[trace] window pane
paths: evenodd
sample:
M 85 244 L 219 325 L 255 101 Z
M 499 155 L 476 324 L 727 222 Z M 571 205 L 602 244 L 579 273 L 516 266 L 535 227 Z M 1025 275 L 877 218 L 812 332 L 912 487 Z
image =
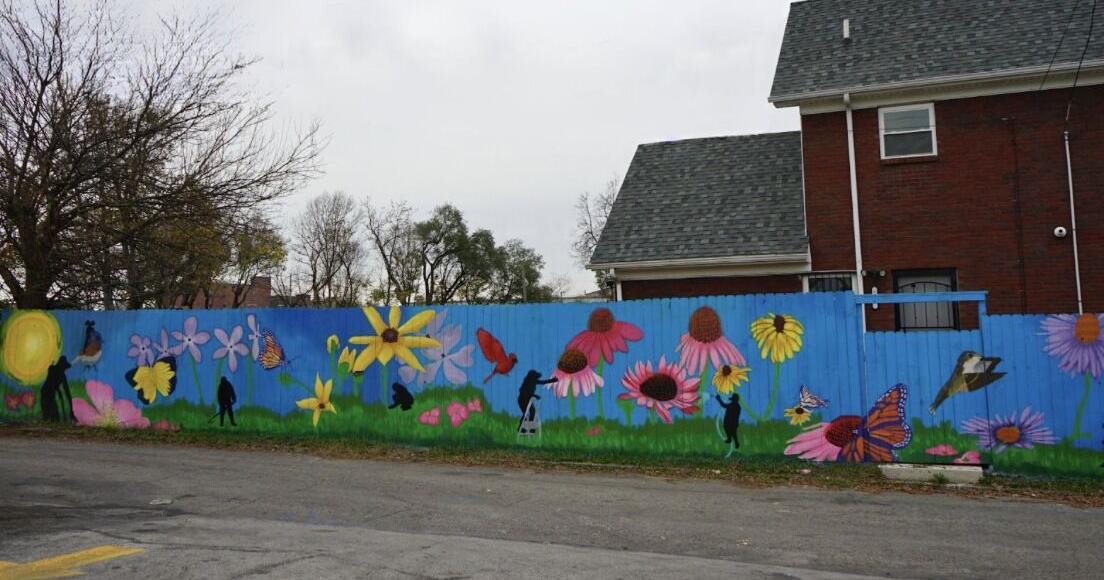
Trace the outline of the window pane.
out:
M 911 155 L 933 154 L 932 136 L 931 132 L 916 132 L 918 133 L 886 134 L 883 137 L 884 141 L 885 157 Z
M 850 276 L 844 276 L 840 277 L 809 277 L 809 292 L 831 292 L 852 291 Z
M 901 131 L 908 131 L 931 128 L 928 108 L 908 110 L 903 111 L 887 112 L 883 113 L 883 128 L 886 132 Z
M 917 329 L 955 329 L 955 303 L 947 303 L 928 303 L 902 304 L 898 306 L 899 310 L 900 328 L 904 330 Z M 950 274 L 903 274 L 895 275 L 898 293 L 917 293 L 950 292 L 954 288 Z

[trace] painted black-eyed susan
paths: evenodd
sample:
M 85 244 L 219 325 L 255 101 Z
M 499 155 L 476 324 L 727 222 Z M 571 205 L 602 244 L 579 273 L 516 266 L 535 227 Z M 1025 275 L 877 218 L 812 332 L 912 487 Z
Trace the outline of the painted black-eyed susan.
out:
M 422 336 L 412 335 L 427 325 L 436 315 L 431 309 L 420 312 L 401 324 L 401 309 L 394 305 L 389 311 L 389 320 L 385 323 L 377 311 L 371 307 L 363 307 L 362 310 L 376 333 L 376 336 L 354 336 L 349 339 L 350 344 L 366 346 L 357 357 L 353 369 L 363 369 L 376 360 L 385 366 L 392 358 L 397 358 L 418 371 L 425 371 L 412 349 L 440 348 L 441 344 L 437 340 Z
M 331 401 L 330 398 L 333 386 L 333 380 L 328 380 L 324 384 L 316 373 L 315 392 L 315 397 L 308 398 L 297 401 L 296 405 L 301 409 L 313 411 L 312 422 L 316 429 L 322 412 L 337 413 L 336 408 Z
M 812 412 L 799 405 L 794 407 L 785 409 L 784 415 L 789 421 L 791 425 L 796 426 L 804 425 L 806 423 L 812 418 Z
M 763 359 L 769 358 L 772 363 L 778 364 L 790 359 L 801 350 L 804 327 L 798 320 L 790 315 L 769 313 L 757 319 L 751 323 L 751 333 L 759 349 Z
M 751 369 L 747 367 L 742 367 L 726 364 L 720 367 L 715 374 L 712 381 L 714 387 L 719 394 L 726 395 L 730 395 L 744 383 L 748 381 L 748 375 Z

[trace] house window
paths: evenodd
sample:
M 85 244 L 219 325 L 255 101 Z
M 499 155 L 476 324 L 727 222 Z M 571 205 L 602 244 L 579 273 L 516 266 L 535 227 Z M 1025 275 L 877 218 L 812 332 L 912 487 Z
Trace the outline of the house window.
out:
M 804 291 L 808 293 L 823 292 L 850 292 L 853 288 L 853 275 L 850 273 L 817 273 L 805 275 L 803 279 Z
M 880 108 L 879 113 L 879 126 L 881 137 L 881 157 L 887 159 L 937 155 L 934 107 L 930 104 Z
M 943 302 L 939 303 L 898 304 L 896 310 L 896 324 L 898 330 L 920 330 L 959 329 L 958 304 L 953 302 Z M 952 292 L 957 289 L 955 270 L 912 270 L 912 271 L 894 271 L 894 292 L 899 293 L 925 293 Z

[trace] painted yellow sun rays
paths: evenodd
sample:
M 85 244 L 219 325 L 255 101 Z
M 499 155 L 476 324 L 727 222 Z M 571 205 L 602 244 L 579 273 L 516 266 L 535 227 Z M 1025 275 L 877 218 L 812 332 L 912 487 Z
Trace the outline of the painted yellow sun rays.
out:
M 441 348 L 440 343 L 436 340 L 422 336 L 412 335 L 426 326 L 435 317 L 435 312 L 428 310 L 420 312 L 401 324 L 401 309 L 396 306 L 391 306 L 387 324 L 373 307 L 362 307 L 363 311 L 377 336 L 354 336 L 349 339 L 350 344 L 362 345 L 366 347 L 359 354 L 354 365 L 354 369 L 363 369 L 375 361 L 385 365 L 393 358 L 397 358 L 417 371 L 425 371 L 412 349 Z

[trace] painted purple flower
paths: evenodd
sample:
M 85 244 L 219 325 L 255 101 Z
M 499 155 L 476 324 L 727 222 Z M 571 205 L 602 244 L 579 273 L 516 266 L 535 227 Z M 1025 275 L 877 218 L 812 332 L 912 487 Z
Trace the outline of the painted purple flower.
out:
M 154 354 L 151 345 L 151 338 L 133 334 L 130 340 L 132 347 L 127 351 L 127 356 L 135 359 L 136 366 L 150 366 L 154 361 Z
M 215 337 L 222 346 L 213 353 L 213 359 L 219 359 L 226 358 L 229 370 L 232 374 L 238 369 L 237 356 L 244 356 L 248 354 L 249 350 L 241 341 L 243 331 L 242 327 L 239 325 L 234 327 L 229 336 L 222 328 L 215 328 L 214 333 Z
M 254 314 L 249 314 L 246 319 L 249 330 L 247 337 L 251 341 L 250 355 L 253 360 L 258 360 L 260 353 L 260 343 L 262 335 L 260 327 L 257 322 Z
M 977 436 L 979 447 L 986 448 L 992 447 L 994 452 L 999 453 L 1010 447 L 1030 449 L 1035 445 L 1052 445 L 1058 442 L 1051 430 L 1043 424 L 1045 415 L 1041 412 L 1032 412 L 1031 407 L 1026 407 L 1019 416 L 1015 414 L 1004 417 L 997 415 L 992 422 L 982 417 L 977 417 L 961 422 L 962 433 Z
M 1104 323 L 1104 314 L 1085 314 L 1077 315 L 1064 314 L 1049 316 L 1042 321 L 1041 325 L 1046 337 L 1045 352 L 1060 359 L 1059 368 L 1063 371 L 1075 376 L 1087 373 L 1098 379 L 1104 371 L 1104 334 L 1100 331 Z
M 466 345 L 453 352 L 461 338 L 462 330 L 460 325 L 444 326 L 447 311 L 441 310 L 426 327 L 426 336 L 438 340 L 442 347 L 435 349 L 428 349 L 424 351 L 427 360 L 424 373 L 406 365 L 401 366 L 399 372 L 403 382 L 410 384 L 416 380 L 419 388 L 436 381 L 438 372 L 442 370 L 446 380 L 451 384 L 465 384 L 468 380 L 466 373 L 460 369 L 471 367 L 473 363 L 473 345 Z
M 177 351 L 176 347 L 169 345 L 169 339 L 168 332 L 163 328 L 160 334 L 160 343 L 153 343 L 153 347 L 157 350 L 157 360 L 171 356 L 179 356 L 181 351 Z
M 207 343 L 210 339 L 210 334 L 206 332 L 197 332 L 198 321 L 194 315 L 185 320 L 183 328 L 183 332 L 177 331 L 172 331 L 172 336 L 179 342 L 174 348 L 179 354 L 183 354 L 185 350 L 189 351 L 194 361 L 198 363 L 202 361 L 202 354 L 199 347 Z

